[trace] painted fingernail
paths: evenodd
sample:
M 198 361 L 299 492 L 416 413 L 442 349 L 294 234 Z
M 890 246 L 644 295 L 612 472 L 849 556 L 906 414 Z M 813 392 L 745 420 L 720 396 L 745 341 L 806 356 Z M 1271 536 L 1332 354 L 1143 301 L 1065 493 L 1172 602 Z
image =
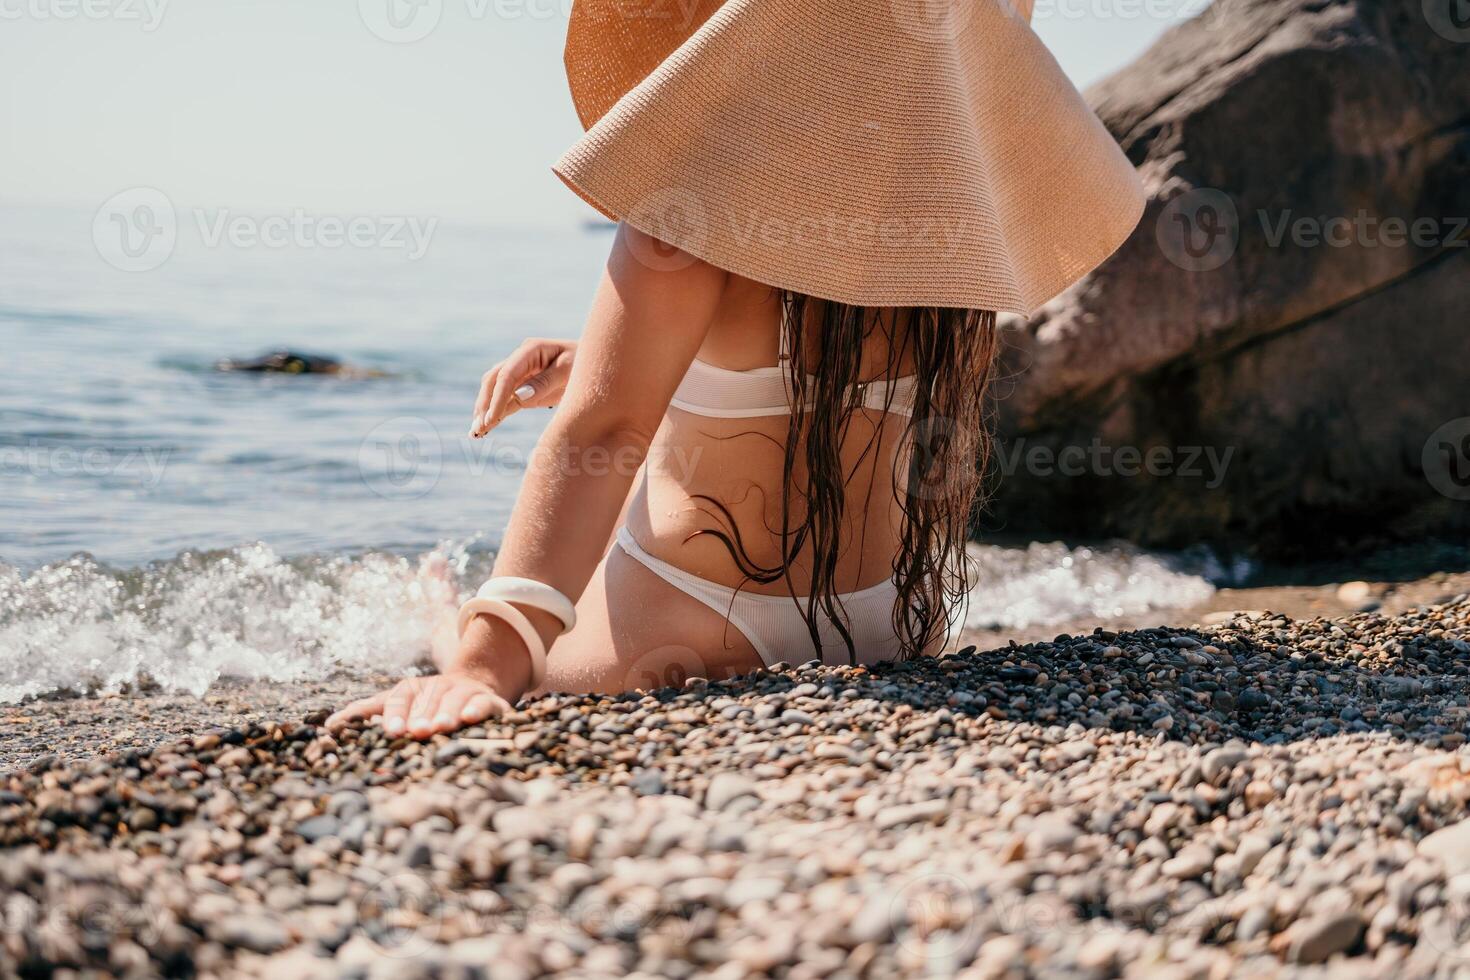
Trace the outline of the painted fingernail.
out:
M 487 410 L 482 420 L 482 426 L 486 428 L 490 427 L 493 423 L 493 420 L 491 412 Z
M 400 719 L 395 718 L 385 721 L 383 725 L 385 732 L 391 736 L 399 735 L 405 730 L 405 723 Z
M 529 384 L 525 384 L 515 390 L 514 395 L 517 399 L 523 402 L 530 400 L 535 394 L 535 390 L 533 386 Z
M 450 726 L 454 724 L 453 718 L 446 713 L 440 713 L 433 719 L 433 724 L 435 728 Z

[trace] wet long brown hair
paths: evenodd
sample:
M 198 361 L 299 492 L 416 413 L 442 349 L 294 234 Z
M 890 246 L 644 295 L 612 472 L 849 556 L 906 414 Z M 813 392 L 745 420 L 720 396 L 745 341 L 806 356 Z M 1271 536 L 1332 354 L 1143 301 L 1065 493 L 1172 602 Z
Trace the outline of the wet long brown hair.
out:
M 990 452 L 987 393 L 997 353 L 996 316 L 990 311 L 937 307 L 883 309 L 834 303 L 783 290 L 778 294 L 789 356 L 786 365 L 793 407 L 784 451 L 782 516 L 777 528 L 784 552 L 780 564 L 764 568 L 751 560 L 731 519 L 726 530 L 702 531 L 722 541 L 742 573 L 754 582 L 789 581 L 797 556 L 809 547 L 811 601 L 801 608 L 817 652 L 822 646 L 819 624 L 830 621 L 846 642 L 850 660 L 856 656 L 838 595 L 837 571 L 849 501 L 848 485 L 856 469 L 845 466 L 842 451 L 854 415 L 861 407 L 860 384 L 874 378 L 893 379 L 910 372 L 916 379 L 911 415 L 903 429 L 891 488 L 904 514 L 892 571 L 898 593 L 893 616 L 903 658 L 920 655 L 946 632 L 948 614 L 969 590 L 965 545 L 973 516 L 980 504 L 983 478 Z M 888 361 L 882 372 L 864 377 L 862 365 L 865 342 L 876 330 L 887 335 Z M 876 463 L 885 426 L 878 426 L 857 465 L 870 458 Z M 704 498 L 728 518 L 730 512 L 718 501 Z

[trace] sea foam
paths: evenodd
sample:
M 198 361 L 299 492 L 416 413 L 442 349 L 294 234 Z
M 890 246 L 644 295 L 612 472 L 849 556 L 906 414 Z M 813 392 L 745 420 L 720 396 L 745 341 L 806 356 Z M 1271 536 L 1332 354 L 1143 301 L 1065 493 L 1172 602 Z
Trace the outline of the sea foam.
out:
M 427 655 L 433 628 L 460 600 L 459 581 L 471 571 L 482 574 L 488 559 L 460 547 L 445 547 L 415 559 L 381 553 L 285 560 L 263 544 L 223 551 L 188 553 L 133 569 L 116 569 L 81 555 L 26 574 L 0 565 L 0 704 L 60 691 L 113 691 L 144 680 L 168 690 L 200 694 L 221 678 L 291 681 L 338 671 L 407 671 Z
M 144 683 L 181 693 L 202 694 L 222 678 L 289 682 L 336 673 L 407 672 L 425 663 L 433 631 L 489 572 L 492 554 L 467 542 L 446 544 L 414 558 L 382 553 L 284 558 L 264 544 L 210 552 L 189 552 L 134 568 L 116 568 L 81 555 L 27 572 L 0 564 L 0 704 L 62 692 L 106 692 Z M 974 629 L 1021 628 L 1087 618 L 1138 614 L 1205 602 L 1226 572 L 1211 560 L 1163 556 L 1123 545 L 1071 547 L 1058 543 L 1035 543 L 1023 548 L 974 545 L 970 550 L 976 577 L 963 622 Z
M 973 585 L 964 615 L 964 625 L 971 629 L 1021 629 L 1083 619 L 1141 615 L 1154 611 L 1187 607 L 1205 602 L 1215 593 L 1214 581 L 1231 581 L 1249 572 L 1245 567 L 1226 569 L 1210 554 L 1167 555 L 1146 551 L 1124 543 L 1095 546 L 1071 547 L 1060 542 L 1035 542 L 1019 548 L 972 544 L 968 551 L 974 567 Z

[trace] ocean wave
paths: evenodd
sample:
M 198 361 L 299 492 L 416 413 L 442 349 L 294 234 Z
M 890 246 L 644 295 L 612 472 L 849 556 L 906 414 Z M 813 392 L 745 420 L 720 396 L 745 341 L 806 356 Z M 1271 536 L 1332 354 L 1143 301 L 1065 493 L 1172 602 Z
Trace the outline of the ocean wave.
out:
M 224 678 L 288 682 L 340 673 L 406 672 L 425 662 L 434 630 L 490 571 L 492 555 L 473 541 L 447 544 L 411 558 L 383 552 L 287 559 L 263 543 L 222 551 L 190 552 L 135 568 L 116 568 L 82 555 L 28 572 L 0 564 L 0 704 L 66 692 L 110 692 L 144 684 L 198 696 Z M 1023 548 L 974 545 L 970 550 L 977 575 L 963 623 L 973 629 L 1022 628 L 1093 617 L 1132 615 L 1204 602 L 1228 572 L 1207 556 L 1164 556 L 1123 545 L 1072 548 L 1059 543 L 1035 543 Z
M 462 581 L 477 580 L 488 572 L 489 556 L 464 544 L 446 545 L 413 559 L 384 553 L 285 560 L 264 544 L 222 551 L 189 553 L 134 569 L 116 569 L 82 555 L 26 573 L 0 564 L 0 704 L 60 692 L 108 692 L 143 683 L 198 695 L 225 677 L 288 682 L 338 671 L 405 671 L 427 656 L 433 627 L 460 602 Z
M 1134 616 L 1160 610 L 1183 608 L 1210 600 L 1217 581 L 1232 581 L 1249 573 L 1248 566 L 1227 569 L 1209 552 L 1169 555 L 1145 551 L 1125 543 L 1075 547 L 1059 542 L 1034 542 L 1023 548 L 973 544 L 969 550 L 976 577 L 964 615 L 964 625 L 971 629 L 1021 629 L 1083 619 Z

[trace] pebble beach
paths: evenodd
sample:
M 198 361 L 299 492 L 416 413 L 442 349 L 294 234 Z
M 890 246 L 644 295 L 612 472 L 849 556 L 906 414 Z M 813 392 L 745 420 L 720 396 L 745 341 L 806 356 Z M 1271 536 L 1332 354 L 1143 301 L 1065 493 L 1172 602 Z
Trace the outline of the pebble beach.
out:
M 359 977 L 709 976 L 870 977 L 913 976 L 1448 976 L 1470 972 L 1470 750 L 1470 597 L 1398 612 L 1300 620 L 1258 612 L 1206 626 L 1083 633 L 874 669 L 797 666 L 722 682 L 605 697 L 546 696 L 493 723 L 426 743 L 387 739 L 374 727 L 326 733 L 321 712 L 257 719 L 103 757 L 37 755 L 0 779 L 0 975 Z

